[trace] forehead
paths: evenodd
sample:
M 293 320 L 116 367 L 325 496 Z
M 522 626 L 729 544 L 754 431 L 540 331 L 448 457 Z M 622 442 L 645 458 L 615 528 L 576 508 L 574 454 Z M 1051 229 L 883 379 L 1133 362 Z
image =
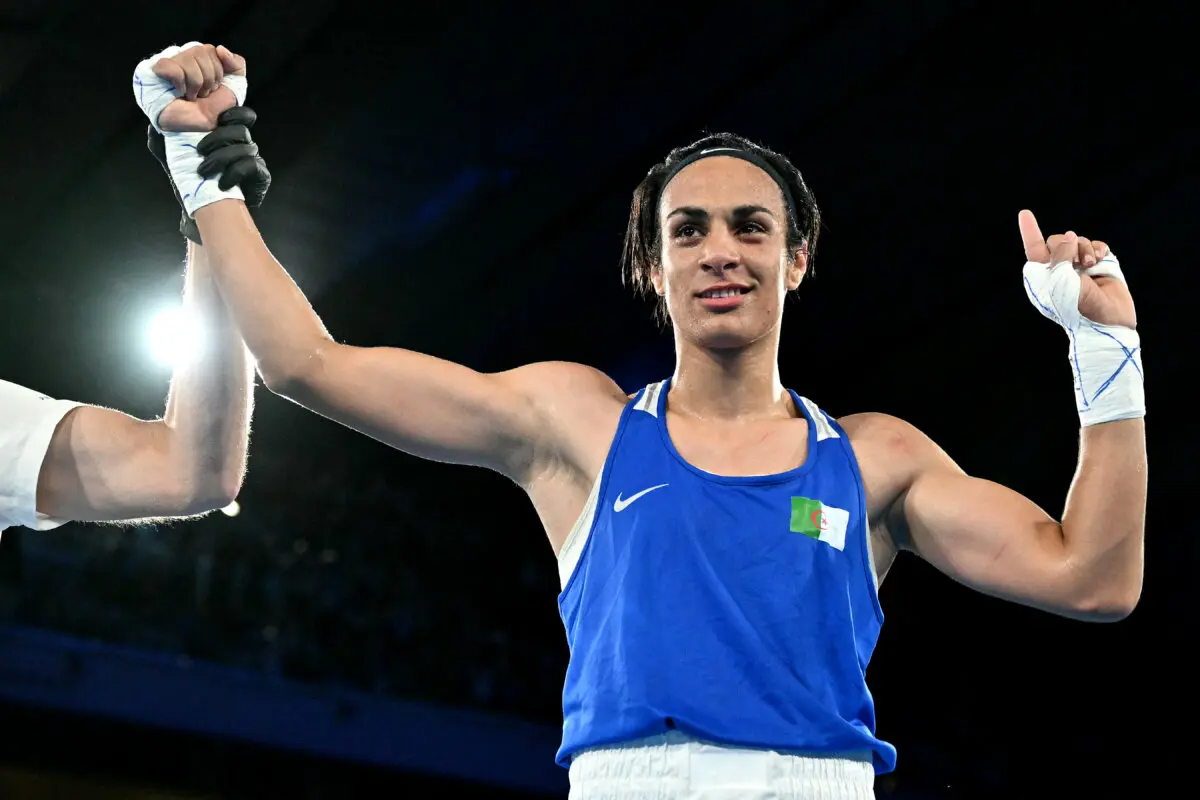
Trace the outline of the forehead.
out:
M 679 172 L 664 189 L 660 203 L 660 214 L 668 214 L 673 209 L 683 206 L 694 206 L 713 211 L 724 208 L 734 208 L 744 205 L 761 205 L 780 217 L 783 213 L 783 198 L 781 189 L 769 175 L 757 166 L 739 158 L 727 156 L 712 156 L 692 163 Z

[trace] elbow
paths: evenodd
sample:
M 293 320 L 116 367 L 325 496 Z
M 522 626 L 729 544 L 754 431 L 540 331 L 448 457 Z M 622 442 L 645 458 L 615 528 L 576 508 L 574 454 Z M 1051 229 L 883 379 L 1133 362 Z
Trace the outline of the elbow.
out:
M 239 468 L 235 474 L 224 476 L 215 484 L 214 491 L 204 493 L 200 498 L 208 507 L 208 510 L 221 509 L 231 505 L 239 495 L 242 487 L 244 471 Z
M 305 348 L 299 358 L 294 357 L 286 360 L 260 359 L 257 365 L 258 372 L 268 390 L 277 395 L 290 399 L 296 399 L 297 395 L 303 394 L 307 385 L 319 369 L 319 365 L 325 356 L 325 348 L 333 344 L 332 340 L 323 340 Z
M 274 394 L 284 397 L 289 397 L 302 382 L 301 374 L 294 370 L 286 370 L 260 361 L 257 368 L 266 388 Z
M 209 458 L 196 458 L 194 454 L 186 465 L 176 462 L 174 469 L 165 469 L 162 474 L 175 476 L 169 481 L 170 489 L 164 491 L 161 498 L 162 514 L 169 516 L 187 517 L 200 515 L 229 506 L 241 492 L 245 470 L 245 448 L 232 448 L 229 452 L 221 453 L 219 463 L 206 463 L 214 454 L 209 454 Z
M 245 472 L 245 449 L 241 448 L 227 454 L 224 463 L 220 468 L 208 471 L 198 476 L 192 483 L 195 488 L 188 498 L 188 504 L 191 509 L 189 513 L 200 514 L 227 507 L 235 501 L 242 488 Z
M 1128 590 L 1115 601 L 1103 609 L 1107 614 L 1106 622 L 1114 622 L 1122 620 L 1130 616 L 1136 608 L 1141 598 L 1142 590 L 1142 584 L 1141 575 L 1139 575 L 1135 585 Z
M 1093 593 L 1075 605 L 1072 610 L 1077 617 L 1091 622 L 1110 623 L 1122 621 L 1132 614 L 1140 600 L 1142 588 L 1141 574 L 1138 574 L 1136 581 L 1128 581 L 1125 585 L 1110 587 L 1105 591 Z
M 1086 621 L 1100 623 L 1110 623 L 1119 622 L 1131 615 L 1137 604 L 1137 599 L 1127 602 L 1118 602 L 1095 605 L 1082 606 L 1076 610 L 1076 616 Z
M 171 516 L 185 517 L 200 516 L 229 506 L 236 499 L 236 494 L 222 493 L 197 493 L 196 495 L 183 499 Z
M 240 473 L 235 477 L 213 476 L 204 480 L 198 480 L 174 498 L 170 515 L 183 517 L 201 515 L 229 506 L 238 497 L 242 482 Z

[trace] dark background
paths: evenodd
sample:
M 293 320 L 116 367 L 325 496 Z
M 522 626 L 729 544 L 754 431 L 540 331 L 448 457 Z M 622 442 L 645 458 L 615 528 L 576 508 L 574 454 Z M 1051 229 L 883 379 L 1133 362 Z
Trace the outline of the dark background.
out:
M 0 321 L 0 376 L 45 392 L 153 417 L 161 412 L 169 374 L 146 356 L 146 315 L 181 290 L 182 242 L 167 181 L 144 147 L 144 122 L 129 90 L 133 65 L 168 44 L 198 39 L 247 55 L 256 138 L 276 180 L 257 222 L 339 341 L 407 347 L 491 371 L 545 358 L 583 361 L 607 371 L 628 391 L 671 374 L 671 341 L 620 281 L 618 260 L 631 191 L 653 162 L 707 131 L 734 130 L 788 154 L 803 171 L 825 214 L 814 275 L 787 311 L 780 359 L 785 382 L 836 415 L 881 410 L 916 423 L 971 473 L 1009 485 L 1057 515 L 1076 464 L 1078 434 L 1063 334 L 1027 304 L 1016 212 L 1032 208 L 1047 234 L 1069 230 L 1110 242 L 1131 282 L 1146 356 L 1151 471 L 1144 597 L 1132 618 L 1112 626 L 1067 621 L 970 593 L 912 558 L 900 558 L 880 593 L 888 619 L 869 672 L 882 735 L 899 747 L 899 769 L 877 783 L 879 797 L 1024 796 L 1046 785 L 1106 788 L 1187 771 L 1193 709 L 1191 583 L 1197 550 L 1188 515 L 1195 424 L 1185 370 L 1194 363 L 1196 164 L 1194 52 L 1181 5 L 1127 3 L 1118 10 L 1028 2 L 668 3 L 369 5 L 313 0 L 105 3 L 0 1 Z M 502 478 L 477 470 L 420 462 L 308 413 L 260 388 L 241 514 L 155 529 L 69 525 L 49 533 L 7 530 L 0 545 L 0 622 L 203 660 L 298 681 L 511 715 L 558 726 L 566 646 L 555 606 L 555 561 L 528 501 Z M 412 771 L 363 766 L 11 703 L 0 708 L 0 765 L 18 775 L 75 775 L 71 797 L 126 784 L 219 797 L 339 797 L 371 792 L 441 794 L 452 786 Z M 12 779 L 10 796 L 40 797 L 33 778 Z M 475 785 L 474 796 L 505 796 Z

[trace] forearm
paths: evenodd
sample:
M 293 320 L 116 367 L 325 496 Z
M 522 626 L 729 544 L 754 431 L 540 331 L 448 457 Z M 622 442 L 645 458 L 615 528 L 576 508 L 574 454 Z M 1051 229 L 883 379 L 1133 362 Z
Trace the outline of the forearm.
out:
M 198 209 L 195 215 L 217 284 L 265 381 L 274 388 L 301 375 L 330 338 L 318 317 L 301 291 L 268 250 L 243 203 L 235 200 L 223 200 Z
M 186 313 L 194 315 L 203 330 L 203 347 L 199 356 L 190 363 L 177 365 L 172 380 L 163 421 L 168 430 L 173 464 L 183 480 L 189 481 L 200 499 L 231 498 L 237 494 L 244 474 L 253 397 L 253 370 L 242 339 L 213 279 L 205 248 L 189 242 L 188 265 L 183 304 Z
M 1086 603 L 1101 608 L 1131 608 L 1140 594 L 1142 584 L 1144 529 L 1147 488 L 1147 462 L 1143 419 L 1138 418 L 1088 426 L 1082 430 L 1079 465 L 1068 495 L 1062 522 L 1064 544 L 1072 572 L 1079 578 Z

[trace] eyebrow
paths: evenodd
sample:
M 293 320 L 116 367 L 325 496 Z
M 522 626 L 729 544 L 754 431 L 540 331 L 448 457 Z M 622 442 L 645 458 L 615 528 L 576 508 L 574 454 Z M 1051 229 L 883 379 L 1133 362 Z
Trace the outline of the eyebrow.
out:
M 667 216 L 668 220 L 677 215 L 682 215 L 690 219 L 707 220 L 710 216 L 707 210 L 699 207 L 689 206 L 681 206 L 671 211 Z M 732 216 L 734 220 L 743 220 L 752 216 L 757 213 L 764 213 L 774 218 L 774 214 L 768 208 L 758 205 L 742 205 L 733 209 Z

